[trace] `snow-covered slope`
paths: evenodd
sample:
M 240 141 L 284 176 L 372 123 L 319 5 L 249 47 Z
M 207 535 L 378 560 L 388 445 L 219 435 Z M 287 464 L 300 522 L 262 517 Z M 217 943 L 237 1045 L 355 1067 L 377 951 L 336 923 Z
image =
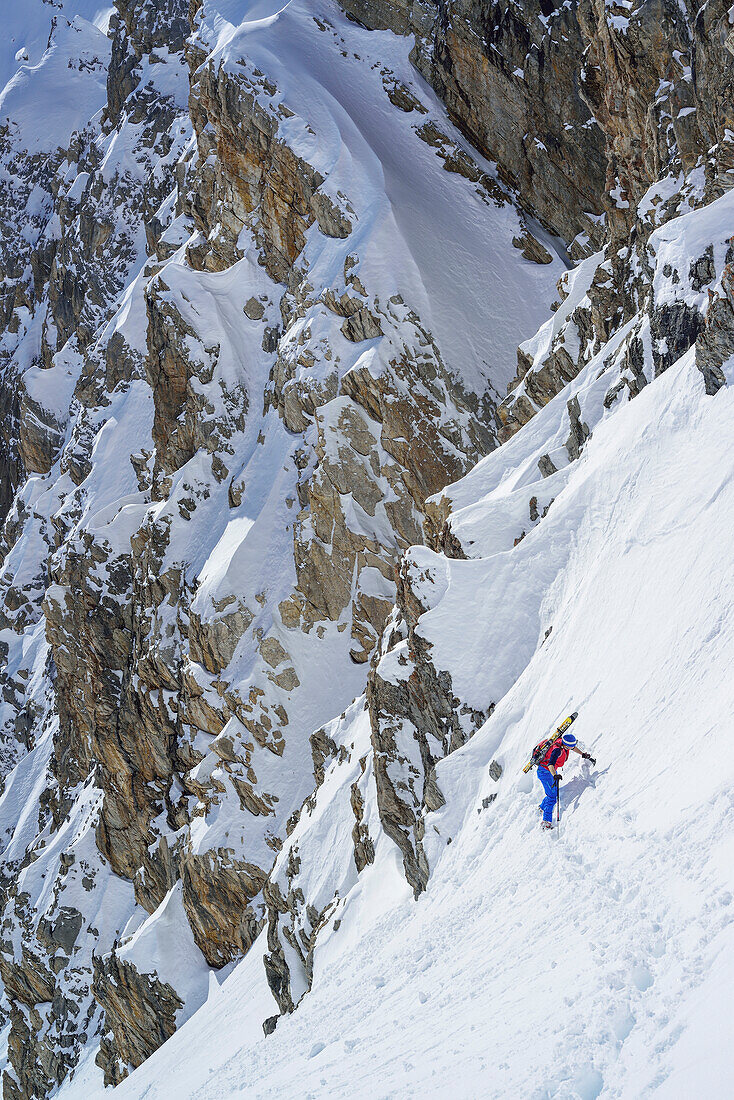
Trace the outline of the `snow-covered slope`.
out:
M 92 1097 L 114 1084 L 122 1096 L 475 1095 L 553 1097 L 725 1095 L 730 1068 L 725 993 L 732 970 L 731 798 L 725 719 L 731 709 L 732 364 L 734 360 L 734 33 L 725 3 L 634 1 L 623 13 L 599 0 L 548 5 L 441 0 L 116 0 L 114 10 L 66 0 L 14 9 L 0 60 L 0 166 L 4 174 L 0 340 L 0 608 L 3 900 L 0 954 L 9 1100 Z M 520 769 L 532 745 L 572 708 L 598 766 L 567 767 L 561 834 L 539 833 L 537 783 Z
M 256 957 L 267 947 L 258 945 L 191 1021 L 118 1090 L 121 1097 L 395 1096 L 661 1097 L 726 1096 L 732 1073 L 730 991 L 734 968 L 734 777 L 727 719 L 734 706 L 734 686 L 726 671 L 734 651 L 734 591 L 728 550 L 734 525 L 734 391 L 729 387 L 709 398 L 690 354 L 596 428 L 580 460 L 571 466 L 546 519 L 517 547 L 497 548 L 496 510 L 503 496 L 518 491 L 565 410 L 557 398 L 512 443 L 487 459 L 449 494 L 462 502 L 456 529 L 473 532 L 472 560 L 451 562 L 421 548 L 410 553 L 430 608 L 416 628 L 434 643 L 433 660 L 450 669 L 462 699 L 503 698 L 472 740 L 436 767 L 446 806 L 426 817 L 426 847 L 433 874 L 417 904 L 407 890 L 392 843 L 381 838 L 373 865 L 352 880 L 333 854 L 353 824 L 348 792 L 369 742 L 369 721 L 359 703 L 347 713 L 338 736 L 353 761 L 330 766 L 312 811 L 306 811 L 288 841 L 306 866 L 298 872 L 314 895 L 339 889 L 338 929 L 332 924 L 315 956 L 314 989 L 268 1039 L 259 1027 L 269 999 Z M 529 747 L 573 705 L 578 708 L 577 735 L 596 755 L 597 766 L 567 764 L 560 833 L 544 836 L 538 829 L 539 784 L 521 772 Z M 487 771 L 493 760 L 503 768 L 498 782 Z
M 0 806 L 6 875 L 14 884 L 6 899 L 2 970 L 11 1029 L 5 1086 L 11 1095 L 47 1095 L 73 1067 L 85 1042 L 99 1048 L 110 1083 L 139 1063 L 201 1004 L 211 975 L 245 953 L 267 918 L 266 879 L 291 817 L 314 787 L 311 734 L 364 690 L 369 661 L 395 597 L 393 569 L 401 551 L 419 538 L 425 499 L 495 445 L 490 413 L 511 377 L 515 345 L 542 321 L 565 263 L 563 246 L 536 226 L 553 253 L 537 265 L 512 244 L 532 225 L 408 64 L 409 41 L 352 25 L 333 3 L 191 5 L 180 0 L 142 5 L 120 1 L 111 13 L 71 3 L 56 11 L 41 3 L 15 15 L 11 37 L 27 42 L 5 61 L 3 156 L 12 187 L 5 198 L 10 226 L 25 248 L 5 255 L 10 317 L 3 334 L 8 514 L 1 554 L 5 783 Z

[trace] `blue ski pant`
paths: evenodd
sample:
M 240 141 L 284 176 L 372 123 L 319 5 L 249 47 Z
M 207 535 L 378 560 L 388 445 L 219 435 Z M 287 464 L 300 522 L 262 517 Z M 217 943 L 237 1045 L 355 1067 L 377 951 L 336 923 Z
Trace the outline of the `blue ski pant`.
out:
M 545 797 L 541 803 L 541 807 L 543 811 L 543 821 L 552 822 L 554 808 L 556 804 L 556 788 L 553 777 L 547 768 L 542 766 L 537 768 L 537 775 L 545 791 Z

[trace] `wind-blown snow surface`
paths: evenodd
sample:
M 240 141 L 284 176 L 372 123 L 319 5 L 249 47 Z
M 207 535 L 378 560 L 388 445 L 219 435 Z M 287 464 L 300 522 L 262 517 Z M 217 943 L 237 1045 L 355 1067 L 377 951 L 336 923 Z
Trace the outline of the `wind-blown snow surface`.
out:
M 734 390 L 729 386 L 708 398 L 690 354 L 598 425 L 580 460 L 570 466 L 546 520 L 526 536 L 527 555 L 501 585 L 491 583 L 510 552 L 496 547 L 492 502 L 529 476 L 531 460 L 556 428 L 568 395 L 561 395 L 507 446 L 489 457 L 449 493 L 474 510 L 472 561 L 446 561 L 424 549 L 412 551 L 419 565 L 446 575 L 420 630 L 469 662 L 477 698 L 488 701 L 494 654 L 485 644 L 497 621 L 521 650 L 531 630 L 535 649 L 487 723 L 466 746 L 438 764 L 438 780 L 448 805 L 427 818 L 426 843 L 433 872 L 426 893 L 415 903 L 399 870 L 396 849 L 384 838 L 340 911 L 341 925 L 317 950 L 313 990 L 267 1040 L 259 1026 L 271 1003 L 260 964 L 260 942 L 189 1022 L 114 1093 L 123 1100 L 186 1097 L 424 1096 L 569 1098 L 722 1097 L 730 1095 L 732 1076 L 731 982 L 734 975 L 734 768 L 728 739 L 733 706 L 734 594 L 730 549 L 734 518 Z M 520 771 L 530 747 L 571 705 L 579 709 L 578 736 L 597 756 L 597 766 L 567 764 L 561 832 L 548 836 L 538 830 L 539 785 Z M 366 716 L 357 704 L 346 716 L 345 744 L 363 737 Z M 61 1096 L 94 1095 L 95 1077 L 89 1065 Z M 493 758 L 505 769 L 498 785 L 487 774 Z M 540 586 L 540 634 L 534 613 Z

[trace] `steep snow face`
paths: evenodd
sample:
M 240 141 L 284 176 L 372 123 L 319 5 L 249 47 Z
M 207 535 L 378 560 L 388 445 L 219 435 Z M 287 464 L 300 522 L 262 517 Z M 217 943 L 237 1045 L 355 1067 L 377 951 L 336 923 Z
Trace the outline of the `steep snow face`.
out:
M 65 148 L 74 132 L 85 126 L 106 104 L 106 73 L 109 60 L 109 41 L 106 34 L 76 10 L 77 4 L 68 5 L 56 27 L 46 26 L 46 47 L 36 61 L 31 60 L 28 46 L 21 46 L 14 59 L 18 65 L 16 72 L 4 84 L 0 97 L 0 116 L 13 133 L 14 145 L 29 154 L 49 151 L 49 137 L 60 147 Z M 36 28 L 31 21 L 27 29 L 30 33 L 30 50 L 36 53 L 38 46 Z M 25 38 L 22 33 L 11 34 L 11 43 Z M 97 79 L 89 79 L 93 72 Z M 37 109 L 42 102 L 44 110 Z
M 139 4 L 118 0 L 113 11 L 91 4 L 30 4 L 12 15 L 13 55 L 3 52 L 0 152 L 9 183 L 2 199 L 14 237 L 3 241 L 3 466 L 0 646 L 5 665 L 1 709 L 4 783 L 0 815 L 7 891 L 1 966 L 10 1031 L 4 1087 L 10 1097 L 42 1097 L 54 1091 L 87 1045 L 114 1084 L 195 1011 L 279 911 L 279 888 L 267 880 L 298 808 L 312 791 L 322 727 L 364 690 L 368 665 L 395 600 L 394 563 L 420 535 L 426 499 L 496 445 L 491 412 L 510 379 L 516 344 L 543 321 L 565 262 L 560 244 L 519 212 L 493 167 L 474 152 L 409 64 L 409 41 L 357 27 L 331 3 L 190 5 L 177 0 Z M 280 1008 L 294 1004 L 309 984 L 295 956 Z M 541 265 L 528 260 L 532 229 L 545 243 Z M 264 973 L 278 986 L 279 946 Z M 355 874 L 341 852 L 346 883 Z
M 451 557 L 414 546 L 400 564 L 399 613 L 389 621 L 366 695 L 314 738 L 317 788 L 294 821 L 270 876 L 269 932 L 175 1038 L 120 1088 L 123 1096 L 164 1095 L 171 1082 L 186 1095 L 226 1096 L 243 1087 L 254 1096 L 376 1092 L 384 1096 L 457 1090 L 460 1095 L 681 1096 L 700 1086 L 723 1096 L 730 1073 L 731 1026 L 723 1006 L 734 957 L 731 779 L 724 720 L 734 702 L 729 679 L 720 675 L 732 655 L 732 588 L 726 552 L 734 518 L 734 471 L 731 460 L 731 255 L 724 229 L 730 223 L 731 191 L 697 210 L 689 207 L 695 176 L 681 191 L 685 213 L 656 229 L 640 247 L 648 275 L 636 285 L 638 310 L 602 345 L 577 340 L 578 375 L 512 438 L 432 503 Z M 573 708 L 581 712 L 575 729 L 598 763 L 566 767 L 561 829 L 549 837 L 538 830 L 539 785 L 521 770 L 533 744 Z M 527 347 L 540 360 L 568 336 L 593 281 L 607 278 L 606 260 L 594 256 L 567 279 L 564 307 Z M 678 338 L 693 343 L 682 356 L 650 338 L 650 327 L 684 316 Z M 261 955 L 282 1016 L 272 1018 L 257 958 Z M 179 1068 L 184 1048 L 208 1051 Z M 78 1080 L 93 1091 L 95 1075 L 87 1065 Z M 454 714 L 441 716 L 441 692 L 448 692 Z
M 568 467 L 548 515 L 516 546 L 498 545 L 497 514 L 501 500 L 530 487 L 529 472 L 564 422 L 565 402 L 559 396 L 526 428 L 448 493 L 460 504 L 454 521 L 458 534 L 473 536 L 471 560 L 447 560 L 423 548 L 410 551 L 415 591 L 429 607 L 416 624 L 438 666 L 450 670 L 458 696 L 479 705 L 494 697 L 498 706 L 472 740 L 435 767 L 445 806 L 425 816 L 425 847 L 433 874 L 417 905 L 407 893 L 396 850 L 378 826 L 367 716 L 359 702 L 329 732 L 338 748 L 312 806 L 306 807 L 280 858 L 307 899 L 333 905 L 316 947 L 312 993 L 264 1039 L 259 1026 L 268 1001 L 256 958 L 267 946 L 258 944 L 190 1022 L 119 1089 L 120 1097 L 229 1096 L 240 1089 L 256 1097 L 342 1094 L 591 1097 L 725 1095 L 731 1072 L 731 1018 L 726 1006 L 734 959 L 734 808 L 726 720 L 734 705 L 731 677 L 722 675 L 734 650 L 734 595 L 727 551 L 734 523 L 733 361 L 726 366 L 727 385 L 711 398 L 689 352 L 633 401 L 617 407 L 596 425 L 580 459 Z M 529 748 L 572 707 L 580 710 L 575 729 L 598 763 L 567 763 L 560 830 L 548 836 L 538 830 L 539 783 L 522 772 Z M 364 820 L 376 841 L 374 862 L 358 876 L 343 855 L 355 819 L 349 796 L 355 782 L 365 798 Z M 592 363 L 577 381 L 581 389 L 593 382 L 598 368 Z
M 448 138 L 435 130 L 445 128 L 444 110 L 406 62 L 410 43 L 387 33 L 375 34 L 345 20 L 332 3 L 222 3 L 204 0 L 197 34 L 211 52 L 207 63 L 262 71 L 276 84 L 276 92 L 260 88 L 256 101 L 273 110 L 283 103 L 296 114 L 283 122 L 278 131 L 292 150 L 327 178 L 321 190 L 337 201 L 340 193 L 348 197 L 358 223 L 348 245 L 360 251 L 360 276 L 380 299 L 401 293 L 434 336 L 449 368 L 480 393 L 488 384 L 503 396 L 515 362 L 518 331 L 532 333 L 547 309 L 547 293 L 564 269 L 554 255 L 560 244 L 537 226 L 536 231 L 553 250 L 553 263 L 538 267 L 507 246 L 521 229 L 517 212 L 492 182 L 495 173 L 485 161 L 477 161 L 491 176 L 481 180 L 461 153 L 476 160 L 478 153 L 451 128 Z M 337 255 L 320 256 L 316 279 L 332 281 L 337 277 Z M 394 102 L 404 88 L 408 94 L 397 111 Z M 326 261 L 333 271 L 321 274 Z M 470 178 L 457 179 L 463 168 Z
M 0 826 L 7 883 L 0 954 L 8 1057 L 3 1086 L 8 1097 L 89 1096 L 119 1082 L 123 1095 L 374 1094 L 376 1066 L 386 1095 L 425 1091 L 556 1096 L 636 1095 L 690 1087 L 690 1058 L 717 1009 L 718 966 L 730 968 L 731 861 L 723 838 L 731 813 L 720 717 L 732 701 L 715 670 L 731 652 L 726 535 L 731 529 L 730 400 L 734 335 L 730 98 L 705 73 L 731 71 L 719 4 L 667 12 L 665 51 L 646 3 L 624 21 L 597 1 L 530 19 L 546 51 L 574 38 L 559 62 L 605 121 L 612 175 L 610 241 L 562 279 L 556 314 L 545 320 L 566 249 L 516 206 L 504 183 L 518 166 L 482 160 L 411 66 L 421 64 L 466 129 L 468 109 L 440 79 L 457 57 L 473 94 L 493 96 L 510 78 L 484 61 L 474 4 L 455 6 L 461 36 L 443 4 L 347 3 L 368 25 L 413 27 L 421 42 L 354 24 L 331 1 L 117 0 L 115 7 L 29 5 L 6 75 L 0 155 L 10 183 L 2 197 L 15 236 L 3 240 L 2 541 L 0 548 L 3 768 Z M 573 706 L 600 763 L 567 783 L 561 840 L 538 835 L 534 781 L 519 771 L 530 746 Z M 552 225 L 586 226 L 571 254 L 601 246 L 603 220 L 583 207 L 583 187 Z M 600 151 L 597 125 L 577 102 L 569 147 Z M 522 159 L 565 177 L 524 127 Z M 618 40 L 634 32 L 642 61 L 628 74 Z M 659 128 L 649 157 L 638 156 L 642 122 Z M 709 1059 L 712 1089 L 723 1079 L 719 1043 Z M 589 66 L 574 70 L 587 20 Z M 511 85 L 531 79 L 540 45 Z M 508 27 L 528 28 L 507 4 Z

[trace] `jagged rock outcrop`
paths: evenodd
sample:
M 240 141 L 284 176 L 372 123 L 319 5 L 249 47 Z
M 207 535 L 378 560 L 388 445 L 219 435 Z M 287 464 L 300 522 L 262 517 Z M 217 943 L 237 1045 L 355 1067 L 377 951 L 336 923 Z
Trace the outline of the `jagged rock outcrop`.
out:
M 278 87 L 262 72 L 241 72 L 235 75 L 213 61 L 201 64 L 204 54 L 194 41 L 189 52 L 192 75 L 191 115 L 197 135 L 199 162 L 195 192 L 190 201 L 189 211 L 202 236 L 189 243 L 188 254 L 192 266 L 212 270 L 223 270 L 242 256 L 237 243 L 244 227 L 251 229 L 260 248 L 265 271 L 277 282 L 287 282 L 295 260 L 303 250 L 307 230 L 315 221 L 326 237 L 347 238 L 352 228 L 348 210 L 341 210 L 321 188 L 325 177 L 290 147 L 279 134 L 279 121 L 292 117 L 289 108 L 278 100 Z M 263 99 L 275 102 L 270 110 L 262 105 Z
M 416 628 L 427 608 L 421 601 L 434 586 L 441 590 L 441 579 L 407 556 L 401 563 L 397 588 L 397 605 L 384 631 L 379 657 L 370 669 L 365 698 L 311 737 L 316 789 L 289 822 L 288 835 L 264 891 L 268 907 L 266 975 L 280 1014 L 292 1013 L 313 984 L 314 955 L 320 940 L 338 932 L 341 909 L 355 874 L 359 875 L 375 862 L 377 846 L 390 841 L 398 847 L 405 878 L 417 898 L 427 887 L 431 868 L 423 845 L 426 817 L 446 804 L 436 777 L 436 763 L 465 744 L 493 711 L 492 702 L 483 711 L 468 706 L 454 695 L 451 674 L 433 664 L 431 646 Z M 323 865 L 324 855 L 313 848 L 327 814 L 339 843 Z M 265 1034 L 273 1033 L 278 1016 L 263 1021 Z M 501 767 L 495 764 L 492 776 L 496 782 L 501 775 Z
M 734 57 L 726 45 L 728 18 L 723 0 L 704 9 L 658 0 L 642 0 L 618 17 L 594 0 L 579 4 L 580 27 L 588 47 L 581 75 L 581 92 L 605 133 L 607 174 L 604 202 L 611 238 L 595 271 L 574 279 L 585 286 L 570 297 L 566 276 L 559 284 L 559 294 L 574 308 L 563 313 L 565 324 L 553 323 L 549 343 L 519 347 L 517 372 L 498 411 L 500 440 L 508 439 L 573 378 L 601 344 L 644 307 L 649 316 L 649 330 L 637 328 L 630 338 L 621 385 L 627 385 L 632 396 L 644 386 L 643 349 L 654 374 L 659 374 L 697 341 L 703 332 L 708 304 L 701 291 L 712 289 L 722 268 L 714 263 L 714 239 L 718 249 L 730 234 L 723 227 L 700 256 L 680 256 L 680 270 L 670 260 L 658 266 L 656 241 L 647 244 L 655 229 L 687 208 L 712 202 L 730 188 L 725 176 L 731 165 L 731 143 L 725 136 L 732 123 L 731 97 L 723 90 L 734 88 Z M 665 184 L 678 172 L 684 182 L 678 187 Z M 715 49 L 719 59 L 715 79 L 710 66 Z M 673 293 L 661 287 L 661 280 L 672 280 Z
M 176 1012 L 183 1007 L 183 1003 L 170 985 L 148 975 L 141 975 L 132 964 L 117 958 L 114 951 L 102 960 L 96 960 L 93 990 L 96 998 L 104 1011 L 109 1030 L 101 1038 L 98 1062 L 104 1072 L 105 1085 L 117 1085 L 127 1074 L 128 1066 L 137 1067 L 175 1031 Z
M 370 673 L 366 696 L 370 714 L 377 803 L 381 826 L 402 851 L 405 876 L 417 897 L 426 887 L 430 870 L 422 844 L 425 812 L 439 809 L 445 802 L 435 777 L 435 762 L 464 744 L 491 712 L 491 706 L 485 711 L 475 711 L 463 705 L 453 693 L 450 674 L 434 667 L 430 655 L 430 645 L 416 630 L 418 619 L 426 610 L 410 583 L 414 567 L 408 558 L 401 564 L 397 600 L 400 617 L 389 637 L 387 652 Z
M 3 533 L 7 615 L 2 616 L 9 665 L 4 704 L 18 711 L 13 723 L 39 761 L 37 827 L 56 835 L 50 860 L 44 850 L 47 840 L 36 840 L 8 864 L 28 885 L 4 897 L 2 960 L 12 1023 L 4 1093 L 18 1097 L 43 1096 L 65 1078 L 97 1024 L 98 1010 L 90 992 L 93 950 L 107 951 L 125 906 L 105 886 L 110 871 L 94 840 L 95 828 L 118 873 L 132 874 L 129 851 L 145 852 L 135 836 L 135 806 L 148 805 L 149 758 L 138 773 L 124 747 L 123 728 L 132 715 L 121 680 L 129 674 L 134 641 L 131 557 L 79 525 L 94 496 L 87 480 L 95 464 L 93 453 L 116 386 L 124 402 L 142 376 L 143 359 L 133 339 L 104 329 L 117 307 L 117 296 L 142 267 L 140 227 L 169 192 L 185 134 L 177 129 L 182 115 L 183 66 L 174 58 L 156 58 L 157 92 L 148 51 L 136 34 L 143 24 L 130 12 L 127 27 L 112 27 L 110 38 L 91 24 L 54 20 L 47 53 L 37 70 L 42 111 L 44 61 L 68 52 L 70 73 L 69 126 L 83 122 L 71 135 L 63 133 L 64 111 L 58 112 L 59 132 L 43 133 L 51 152 L 25 153 L 30 134 L 11 128 L 8 138 L 14 181 L 33 178 L 38 200 L 21 239 L 32 249 L 31 284 L 21 300 L 17 293 L 4 344 L 10 373 L 21 362 L 25 371 L 13 403 L 18 419 L 15 469 L 50 476 L 56 503 L 49 508 L 17 499 Z M 109 48 L 135 52 L 136 82 L 145 88 L 129 97 L 114 129 L 75 111 L 94 110 L 89 91 L 97 88 L 99 108 L 117 86 Z M 22 990 L 35 971 L 27 962 L 34 957 L 49 982 L 34 998 L 44 1004 L 38 1012 Z M 110 923 L 96 927 L 100 895 L 108 897 Z M 49 687 L 29 684 L 29 669 L 34 665 Z M 37 906 L 38 884 L 49 876 L 45 904 Z M 107 789 L 102 816 L 95 776 Z M 12 372 L 3 377 L 3 395 L 13 384 Z M 24 594 L 21 602 L 9 598 L 14 587 Z M 156 17 L 151 8 L 145 14 L 149 30 Z M 167 40 L 158 23 L 158 44 Z M 28 653 L 18 662 L 18 646 Z M 19 690 L 8 691 L 16 678 Z
M 706 318 L 705 328 L 696 342 L 696 365 L 703 375 L 707 394 L 713 395 L 727 382 L 722 367 L 734 354 L 734 263 L 727 263 L 721 279 L 722 293 L 714 296 L 710 303 Z

